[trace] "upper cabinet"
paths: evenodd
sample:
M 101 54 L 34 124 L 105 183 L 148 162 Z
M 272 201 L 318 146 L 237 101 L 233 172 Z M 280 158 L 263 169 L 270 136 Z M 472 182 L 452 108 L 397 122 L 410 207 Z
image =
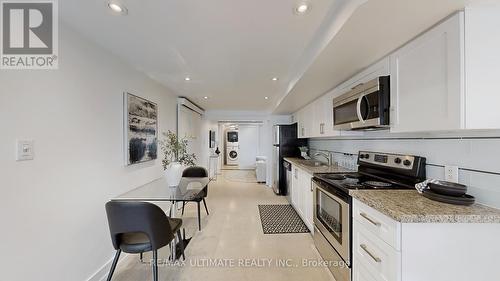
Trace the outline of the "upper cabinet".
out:
M 395 52 L 390 56 L 391 62 L 391 132 L 406 132 L 452 130 L 462 129 L 464 125 L 464 66 L 463 62 L 464 54 L 464 18 L 463 13 L 458 13 Z
M 496 129 L 500 128 L 500 110 L 497 109 L 500 102 L 500 33 L 499 29 L 500 25 L 500 3 L 496 0 L 489 3 L 468 6 L 465 10 L 465 95 L 465 124 L 467 128 L 476 129 Z
M 443 132 L 482 129 L 500 129 L 500 109 L 498 111 L 500 82 L 498 76 L 500 72 L 500 36 L 497 36 L 500 23 L 500 3 L 484 3 L 467 7 L 465 11 L 456 13 L 397 50 L 387 57 L 374 64 L 340 85 L 330 92 L 301 110 L 302 125 L 304 133 L 301 137 L 329 137 L 361 134 L 357 131 L 333 131 L 334 118 L 332 111 L 332 99 L 348 91 L 356 86 L 379 76 L 390 75 L 391 91 L 390 101 L 391 105 L 390 114 L 391 133 L 428 132 Z
M 496 36 L 500 22 L 500 4 L 473 5 L 449 18 L 432 29 L 395 52 L 391 56 L 391 132 L 414 132 L 451 131 L 479 129 L 500 129 L 500 111 L 498 110 L 500 81 L 498 77 L 500 70 L 500 36 Z

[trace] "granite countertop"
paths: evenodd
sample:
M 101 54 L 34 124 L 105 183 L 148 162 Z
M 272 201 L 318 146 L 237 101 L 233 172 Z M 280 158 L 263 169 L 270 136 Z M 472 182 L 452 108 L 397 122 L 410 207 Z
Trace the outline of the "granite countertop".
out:
M 500 210 L 477 204 L 466 206 L 453 205 L 434 201 L 426 198 L 421 195 L 415 190 L 351 190 L 350 195 L 354 198 L 384 214 L 393 219 L 402 223 L 500 223 Z
M 307 162 L 312 160 L 306 160 L 301 158 L 291 157 L 286 157 L 283 159 L 292 164 L 297 166 L 301 169 L 310 174 L 321 173 L 342 173 L 355 172 L 355 171 L 342 167 L 335 165 L 327 166 L 329 165 L 319 166 L 311 166 L 304 164 Z

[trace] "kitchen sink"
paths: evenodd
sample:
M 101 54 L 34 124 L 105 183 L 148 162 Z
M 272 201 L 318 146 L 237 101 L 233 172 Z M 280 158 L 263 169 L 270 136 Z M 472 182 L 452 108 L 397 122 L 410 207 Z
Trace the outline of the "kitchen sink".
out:
M 310 160 L 303 160 L 305 161 L 301 161 L 301 165 L 302 164 L 306 166 L 315 167 L 327 166 L 326 164 L 320 161 Z

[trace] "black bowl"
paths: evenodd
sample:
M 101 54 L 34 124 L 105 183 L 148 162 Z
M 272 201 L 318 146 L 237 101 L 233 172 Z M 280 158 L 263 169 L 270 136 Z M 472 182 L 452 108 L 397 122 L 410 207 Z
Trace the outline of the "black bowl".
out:
M 451 182 L 443 181 L 438 181 L 435 183 L 429 183 L 430 190 L 434 192 L 439 194 L 451 196 L 455 196 L 459 197 L 465 195 L 467 191 L 467 186 L 465 185 Z

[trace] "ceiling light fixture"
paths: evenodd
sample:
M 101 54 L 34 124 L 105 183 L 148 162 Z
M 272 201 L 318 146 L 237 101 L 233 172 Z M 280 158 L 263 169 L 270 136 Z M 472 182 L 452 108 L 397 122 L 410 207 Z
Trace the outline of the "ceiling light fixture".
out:
M 270 80 L 274 81 L 278 81 L 279 79 L 276 77 L 274 77 Z
M 266 96 L 267 97 L 263 97 L 267 100 L 270 98 Z
M 309 5 L 305 3 L 302 3 L 298 5 L 295 9 L 295 13 L 299 15 L 300 15 L 304 14 L 310 10 L 310 6 Z
M 208 99 L 209 97 L 208 96 L 204 96 L 204 99 Z
M 121 4 L 120 4 L 116 2 L 109 2 L 108 4 L 108 8 L 109 8 L 114 12 L 122 15 L 126 15 L 128 12 L 127 8 Z
M 189 77 L 185 77 L 184 80 L 186 81 L 190 81 L 192 79 Z

